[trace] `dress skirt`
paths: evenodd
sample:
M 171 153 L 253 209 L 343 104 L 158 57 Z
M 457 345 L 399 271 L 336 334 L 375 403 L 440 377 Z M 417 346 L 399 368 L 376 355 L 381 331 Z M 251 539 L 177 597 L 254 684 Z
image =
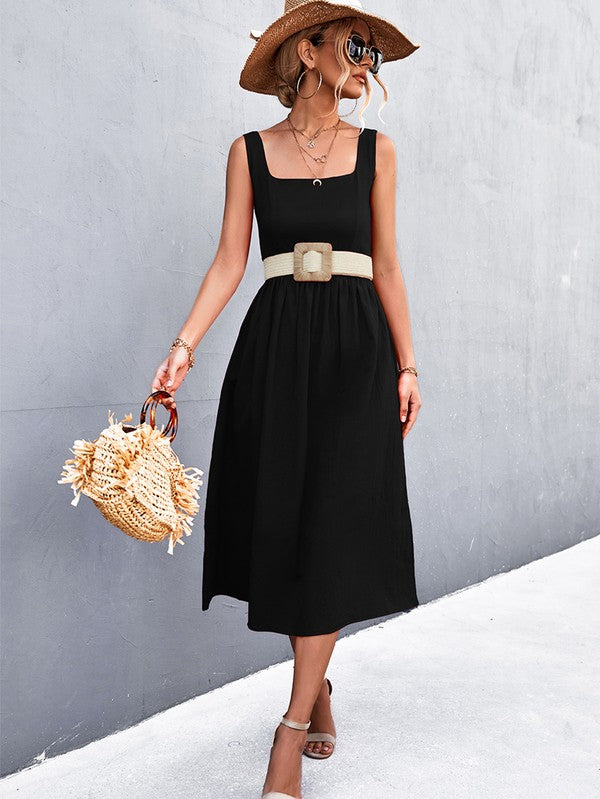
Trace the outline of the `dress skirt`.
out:
M 331 633 L 349 624 L 409 610 L 417 606 L 412 530 L 407 493 L 396 362 L 392 337 L 382 305 L 371 279 L 335 274 L 329 282 L 296 282 L 291 274 L 266 279 L 254 297 L 243 320 L 225 374 L 220 395 L 206 491 L 202 610 L 207 610 L 213 596 L 221 594 L 248 601 L 248 629 L 306 636 Z

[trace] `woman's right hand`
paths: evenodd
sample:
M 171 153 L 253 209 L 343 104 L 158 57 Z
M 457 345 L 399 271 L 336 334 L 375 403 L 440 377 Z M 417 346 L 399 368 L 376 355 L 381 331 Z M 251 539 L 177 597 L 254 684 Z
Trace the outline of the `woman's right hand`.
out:
M 168 355 L 158 368 L 152 382 L 152 392 L 160 390 L 165 390 L 173 396 L 182 383 L 189 369 L 189 358 L 187 350 L 183 347 L 177 346 Z M 171 397 L 162 399 L 159 401 L 169 410 L 176 407 L 175 400 Z

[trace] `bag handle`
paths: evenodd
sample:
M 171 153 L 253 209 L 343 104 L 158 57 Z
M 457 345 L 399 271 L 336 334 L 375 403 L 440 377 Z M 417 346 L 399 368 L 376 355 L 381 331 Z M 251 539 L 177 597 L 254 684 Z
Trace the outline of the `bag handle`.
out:
M 160 399 L 172 398 L 173 395 L 164 390 L 158 390 L 150 394 L 145 401 L 140 414 L 140 424 L 145 423 L 146 413 L 149 408 L 150 419 L 149 423 L 153 429 L 156 425 L 156 405 L 163 404 Z M 170 414 L 169 422 L 162 434 L 165 438 L 170 433 L 170 441 L 172 442 L 177 433 L 178 421 L 177 409 L 172 406 L 169 410 Z

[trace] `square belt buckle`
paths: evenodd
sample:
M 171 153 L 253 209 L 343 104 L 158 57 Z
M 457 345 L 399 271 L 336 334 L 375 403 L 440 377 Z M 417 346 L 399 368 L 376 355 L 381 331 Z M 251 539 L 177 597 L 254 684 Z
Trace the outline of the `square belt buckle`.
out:
M 294 245 L 293 256 L 293 276 L 295 281 L 330 281 L 332 276 L 332 244 L 324 242 L 298 242 Z

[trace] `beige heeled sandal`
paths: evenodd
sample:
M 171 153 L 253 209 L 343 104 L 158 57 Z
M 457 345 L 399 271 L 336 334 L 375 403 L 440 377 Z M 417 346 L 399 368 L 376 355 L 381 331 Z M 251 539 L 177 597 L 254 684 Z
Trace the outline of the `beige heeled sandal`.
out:
M 319 759 L 325 759 L 330 757 L 333 753 L 336 742 L 336 736 L 325 732 L 321 733 L 317 732 L 307 734 L 307 738 L 306 743 L 314 742 L 318 741 L 323 742 L 327 741 L 333 745 L 330 752 L 324 754 L 319 752 L 311 752 L 304 749 L 303 754 L 310 758 Z M 328 686 L 329 694 L 331 697 L 332 689 L 332 685 L 329 679 L 326 678 Z
M 307 730 L 310 726 L 311 722 L 310 720 L 306 723 L 294 721 L 283 716 L 280 723 L 284 724 L 289 727 L 300 730 Z M 270 791 L 261 795 L 261 799 L 296 799 L 298 798 L 286 793 L 274 791 Z

